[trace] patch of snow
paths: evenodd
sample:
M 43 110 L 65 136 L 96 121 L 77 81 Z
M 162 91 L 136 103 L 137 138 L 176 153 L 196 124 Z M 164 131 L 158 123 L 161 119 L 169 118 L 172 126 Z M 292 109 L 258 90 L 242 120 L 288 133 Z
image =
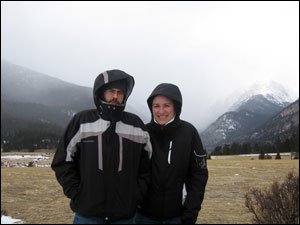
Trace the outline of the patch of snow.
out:
M 230 130 L 235 130 L 235 127 L 232 125 L 231 125 L 227 128 Z
M 43 123 L 50 124 L 51 122 L 45 119 L 41 118 L 38 119 L 38 120 Z
M 221 133 L 225 131 L 222 129 L 217 129 L 216 132 Z
M 24 222 L 22 220 L 18 219 L 13 219 L 12 217 L 8 216 L 6 216 L 2 215 L 1 218 L 1 224 L 23 224 Z
M 220 159 L 229 158 L 233 157 L 231 158 L 238 157 L 246 157 L 251 156 L 255 157 L 255 156 L 257 157 L 261 154 L 242 154 L 238 155 L 225 155 L 215 156 L 211 156 L 211 159 Z M 290 153 L 280 153 L 280 155 L 290 156 L 292 154 Z M 276 156 L 278 154 L 276 153 L 265 153 L 272 156 Z M 252 169 L 256 169 L 254 166 Z
M 7 156 L 1 156 L 1 159 L 9 159 L 13 160 L 24 159 L 32 159 L 41 160 L 45 160 L 49 159 L 49 157 L 41 156 L 25 155 L 9 155 Z

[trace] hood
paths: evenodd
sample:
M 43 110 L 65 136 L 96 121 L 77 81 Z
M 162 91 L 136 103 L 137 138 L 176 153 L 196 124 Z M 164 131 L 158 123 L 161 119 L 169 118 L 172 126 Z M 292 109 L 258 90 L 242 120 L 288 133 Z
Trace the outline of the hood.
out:
M 98 110 L 99 110 L 101 114 L 105 112 L 105 108 L 113 108 L 113 110 L 122 111 L 123 111 L 126 105 L 126 103 L 133 89 L 134 85 L 134 78 L 130 75 L 124 72 L 125 71 L 118 70 L 114 69 L 116 70 L 109 70 L 102 73 L 98 75 L 96 79 L 94 84 L 93 91 L 94 102 Z M 126 86 L 125 90 L 126 90 L 123 103 L 122 105 L 112 107 L 108 106 L 111 104 L 105 102 L 101 100 L 101 97 L 103 93 L 107 86 L 109 86 L 114 82 L 124 82 L 125 86 Z
M 168 83 L 161 83 L 163 84 L 159 84 L 153 91 L 149 97 L 147 101 L 149 109 L 150 109 L 153 118 L 152 107 L 153 98 L 159 95 L 164 96 L 168 98 L 173 101 L 176 113 L 176 117 L 179 117 L 181 113 L 182 103 L 182 97 L 181 93 L 179 89 L 176 85 Z

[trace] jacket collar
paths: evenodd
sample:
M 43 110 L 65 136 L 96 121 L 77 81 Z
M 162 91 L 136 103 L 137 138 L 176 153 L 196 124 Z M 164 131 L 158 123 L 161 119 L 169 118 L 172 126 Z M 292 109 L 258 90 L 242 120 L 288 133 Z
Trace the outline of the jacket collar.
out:
M 160 125 L 155 119 L 156 118 L 153 119 L 155 123 L 159 125 L 164 127 L 165 126 L 166 126 L 171 123 L 175 120 L 176 114 L 172 119 L 165 124 L 164 125 Z
M 121 120 L 122 114 L 125 108 L 125 106 L 124 104 L 120 105 L 113 105 L 105 102 L 101 100 L 101 102 L 99 106 L 100 117 L 104 119 L 112 122 L 116 122 L 120 120 Z
M 181 121 L 179 117 L 177 116 L 176 116 L 166 124 L 165 125 L 161 125 L 156 122 L 154 118 L 152 120 L 150 123 L 150 126 L 156 131 L 168 132 L 172 132 L 174 130 L 180 125 Z

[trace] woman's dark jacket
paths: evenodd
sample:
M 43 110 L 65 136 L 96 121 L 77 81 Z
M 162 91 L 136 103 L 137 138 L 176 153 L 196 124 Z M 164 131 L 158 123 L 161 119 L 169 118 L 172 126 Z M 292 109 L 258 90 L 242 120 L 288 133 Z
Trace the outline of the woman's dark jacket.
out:
M 160 84 L 153 92 L 148 99 L 148 106 L 152 112 L 152 102 L 155 96 L 162 95 L 167 97 L 172 100 L 175 106 L 176 112 L 175 120 L 165 126 L 158 125 L 152 118 L 152 122 L 146 125 L 150 134 L 153 151 L 152 160 L 152 178 L 146 199 L 139 212 L 151 218 L 159 220 L 165 220 L 169 218 L 180 216 L 183 223 L 187 223 L 191 224 L 195 223 L 204 197 L 205 188 L 208 178 L 208 173 L 206 161 L 206 153 L 204 149 L 198 133 L 194 126 L 189 123 L 179 119 L 182 104 L 182 100 L 180 92 L 177 86 L 170 84 Z M 185 194 L 184 185 L 186 190 L 186 197 Z
M 145 126 L 138 116 L 123 111 L 127 100 L 132 90 L 134 83 L 134 79 L 123 71 L 115 70 L 102 73 L 98 76 L 95 82 L 94 89 L 94 99 L 97 109 L 83 111 L 75 115 L 69 124 L 56 151 L 51 167 L 55 172 L 58 181 L 63 188 L 65 195 L 71 199 L 71 207 L 73 211 L 85 216 L 94 216 L 106 218 L 111 221 L 133 217 L 136 211 L 137 205 L 141 202 L 142 198 L 146 193 L 148 184 L 150 180 L 150 159 L 152 151 L 149 134 Z M 106 103 L 101 100 L 102 93 L 105 89 L 105 85 L 111 85 L 113 82 L 126 83 L 126 97 L 123 105 L 116 106 Z

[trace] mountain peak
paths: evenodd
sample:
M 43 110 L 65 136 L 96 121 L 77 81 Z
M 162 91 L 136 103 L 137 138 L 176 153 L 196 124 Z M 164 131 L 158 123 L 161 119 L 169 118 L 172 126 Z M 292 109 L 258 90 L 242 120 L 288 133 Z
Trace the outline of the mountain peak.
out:
M 271 80 L 269 81 L 258 81 L 246 88 L 244 90 L 237 101 L 230 107 L 230 110 L 235 111 L 244 103 L 255 96 L 260 95 L 264 96 L 265 98 L 271 102 L 281 106 L 284 107 L 289 103 L 293 102 L 294 101 L 298 98 L 296 93 L 292 90 L 289 89 L 276 81 Z
M 217 145 L 222 145 L 226 143 L 231 143 L 235 141 L 242 141 L 244 136 L 261 126 L 278 113 L 293 102 L 293 98 L 288 89 L 282 85 L 274 81 L 267 82 L 257 82 L 242 91 L 238 90 L 240 94 L 232 97 L 235 102 L 226 113 L 225 113 L 220 117 L 205 130 L 201 133 L 202 141 L 206 147 L 214 147 Z

